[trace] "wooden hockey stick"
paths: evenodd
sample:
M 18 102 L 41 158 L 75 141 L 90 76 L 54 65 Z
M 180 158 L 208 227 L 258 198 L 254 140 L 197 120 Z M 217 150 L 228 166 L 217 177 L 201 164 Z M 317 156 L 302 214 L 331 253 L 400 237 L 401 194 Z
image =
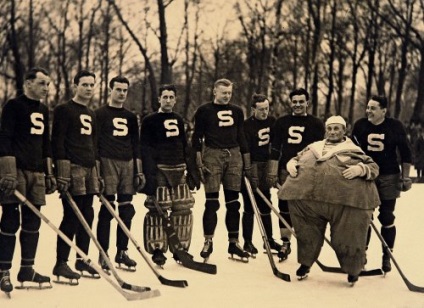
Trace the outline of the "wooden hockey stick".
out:
M 129 293 L 123 290 L 123 286 L 118 284 L 109 277 L 110 276 L 106 273 L 97 265 L 75 244 L 61 231 L 43 214 L 28 200 L 18 191 L 15 189 L 14 194 L 22 204 L 25 204 L 29 209 L 33 211 L 35 215 L 45 222 L 61 239 L 73 249 L 82 257 L 84 261 L 95 269 L 99 274 L 103 278 L 109 283 L 123 296 L 129 301 L 136 300 L 140 300 L 160 296 L 160 292 L 157 290 L 146 290 L 140 293 Z
M 269 243 L 265 230 L 259 211 L 252 189 L 251 185 L 248 179 L 245 176 L 244 179 L 247 192 L 252 205 L 253 210 L 255 214 L 259 228 L 264 244 L 268 257 L 272 270 L 275 276 L 285 281 L 290 282 L 291 280 L 290 275 L 279 271 L 274 261 L 274 260 Z
M 108 200 L 100 193 L 98 196 L 101 202 L 109 211 L 113 217 L 117 220 L 118 224 L 134 245 L 143 258 L 150 268 L 160 281 L 162 284 L 175 287 L 180 287 L 184 288 L 184 287 L 188 286 L 188 282 L 185 280 L 171 280 L 164 277 L 159 273 L 151 262 L 146 254 L 142 251 L 141 247 L 137 242 L 130 232 L 130 231 L 126 226 L 122 220 L 116 213 L 114 209 Z

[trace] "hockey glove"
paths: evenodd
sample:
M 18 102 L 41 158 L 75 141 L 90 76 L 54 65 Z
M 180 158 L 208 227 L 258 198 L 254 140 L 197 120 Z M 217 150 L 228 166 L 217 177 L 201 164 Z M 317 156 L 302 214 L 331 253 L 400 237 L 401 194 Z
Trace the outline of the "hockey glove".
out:
M 45 178 L 45 185 L 46 191 L 45 189 L 46 194 L 51 194 L 55 192 L 57 188 L 57 184 L 56 179 L 53 174 L 53 168 L 52 159 L 49 157 L 48 157 L 44 160 Z
M 202 159 L 201 152 L 197 152 L 196 159 L 196 164 L 198 168 L 200 177 L 200 181 L 203 183 L 205 183 L 205 179 L 211 172 L 203 163 Z
M 68 191 L 71 181 L 70 161 L 68 160 L 58 160 L 56 161 L 56 165 L 57 179 L 56 177 L 57 183 L 57 190 L 61 193 Z
M 296 160 L 292 159 L 286 164 L 286 168 L 289 173 L 291 177 L 296 177 L 298 173 L 297 167 L 298 165 Z
M 268 186 L 271 187 L 276 187 L 278 182 L 278 168 L 279 162 L 276 160 L 269 160 L 267 166 L 267 172 L 266 181 Z
M 200 189 L 201 183 L 199 178 L 196 179 L 191 173 L 187 173 L 186 179 L 187 183 L 188 186 L 191 191 L 198 190 Z
M 343 177 L 349 180 L 358 177 L 365 175 L 365 170 L 359 165 L 353 165 L 355 166 L 350 166 L 342 172 Z
M 101 194 L 103 193 L 105 188 L 105 184 L 104 180 L 101 175 L 101 164 L 99 160 L 96 160 L 96 170 L 98 182 L 99 188 L 99 194 Z
M 412 185 L 412 181 L 409 177 L 405 177 L 405 178 L 400 179 L 401 183 L 401 191 L 405 192 L 411 189 Z
M 134 183 L 134 187 L 137 192 L 141 192 L 144 187 L 146 183 L 146 179 L 142 168 L 142 163 L 141 159 L 136 159 L 135 162 L 135 166 Z
M 0 193 L 5 196 L 12 195 L 18 184 L 17 176 L 16 161 L 15 157 L 11 156 L 0 157 Z

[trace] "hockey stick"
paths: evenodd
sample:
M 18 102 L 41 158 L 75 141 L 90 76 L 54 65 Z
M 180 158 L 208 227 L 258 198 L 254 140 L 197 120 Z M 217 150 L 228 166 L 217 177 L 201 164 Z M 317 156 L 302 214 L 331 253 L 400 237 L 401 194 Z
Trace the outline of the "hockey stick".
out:
M 280 214 L 277 210 L 271 203 L 268 199 L 261 191 L 258 187 L 256 191 L 258 194 L 279 219 L 292 234 L 296 239 L 296 235 L 294 230 L 288 223 Z M 325 272 L 338 273 L 346 273 L 339 267 L 330 267 L 323 264 L 318 260 L 316 260 L 317 265 Z M 373 269 L 371 270 L 362 270 L 360 274 L 358 275 L 363 276 L 370 276 L 383 275 L 383 271 L 380 269 Z M 332 247 L 331 243 L 325 236 L 324 238 L 325 242 L 331 247 Z
M 407 278 L 402 271 L 389 247 L 384 239 L 381 234 L 376 227 L 373 221 L 370 222 L 371 226 L 377 235 L 383 245 L 383 246 L 385 250 L 389 255 L 391 260 L 392 260 L 396 267 L 403 280 L 410 291 L 424 293 L 424 287 L 417 286 L 411 283 Z
M 61 231 L 45 216 L 28 200 L 18 191 L 15 189 L 14 194 L 21 203 L 26 205 L 29 209 L 33 211 L 35 215 L 45 222 L 56 234 L 82 257 L 86 263 L 93 267 L 99 274 L 103 278 L 109 283 L 123 296 L 129 301 L 136 300 L 140 300 L 155 297 L 160 295 L 159 290 L 145 291 L 138 293 L 129 293 L 123 290 L 121 285 L 119 285 L 109 277 L 109 275 L 103 271 L 100 267 L 95 264 L 91 260 L 88 256 Z
M 216 265 L 194 261 L 190 255 L 185 251 L 176 233 L 172 220 L 164 212 L 154 197 L 154 203 L 157 210 L 164 220 L 163 224 L 164 230 L 168 237 L 169 245 L 173 247 L 173 251 L 177 256 L 183 266 L 190 269 L 210 274 L 217 274 L 217 269 Z
M 275 264 L 274 260 L 269 243 L 265 230 L 262 220 L 260 216 L 258 207 L 254 196 L 253 193 L 251 185 L 249 181 L 245 176 L 244 179 L 249 198 L 251 202 L 253 210 L 257 219 L 257 221 L 268 257 L 274 275 L 283 280 L 289 282 L 291 281 L 290 276 L 290 275 L 279 271 Z
M 183 288 L 189 285 L 186 280 L 171 280 L 164 277 L 158 272 L 152 264 L 148 257 L 142 250 L 140 246 L 130 232 L 130 231 L 126 226 L 120 217 L 116 214 L 114 209 L 108 200 L 100 193 L 98 196 L 102 204 L 106 206 L 106 207 L 112 215 L 117 221 L 119 225 L 124 232 L 132 242 L 145 261 L 148 265 L 150 269 L 151 269 L 162 284 L 175 287 L 181 287 Z

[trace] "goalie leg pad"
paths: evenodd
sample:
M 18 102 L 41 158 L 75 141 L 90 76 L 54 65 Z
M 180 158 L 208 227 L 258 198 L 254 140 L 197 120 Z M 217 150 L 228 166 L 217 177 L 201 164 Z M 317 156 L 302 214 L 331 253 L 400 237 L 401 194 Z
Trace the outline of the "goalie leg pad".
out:
M 146 200 L 145 201 L 144 206 L 150 210 L 156 210 L 155 201 L 155 197 L 160 207 L 164 210 L 168 210 L 172 206 L 172 202 L 170 190 L 167 187 L 163 186 L 159 186 L 156 190 L 156 196 L 147 196 Z
M 146 215 L 144 221 L 144 245 L 145 249 L 148 253 L 153 254 L 154 249 L 159 249 L 165 253 L 167 251 L 168 245 L 167 235 L 166 234 L 163 227 L 163 218 L 158 212 L 149 211 Z
M 184 249 L 188 251 L 191 243 L 192 234 L 193 228 L 193 216 L 191 210 L 185 210 L 181 211 L 173 211 L 170 216 L 176 233 L 180 242 Z M 173 248 L 171 245 L 170 248 L 171 252 L 173 252 Z
M 171 188 L 172 206 L 172 211 L 179 211 L 188 210 L 194 206 L 195 200 L 191 193 L 187 183 L 177 185 L 175 188 Z

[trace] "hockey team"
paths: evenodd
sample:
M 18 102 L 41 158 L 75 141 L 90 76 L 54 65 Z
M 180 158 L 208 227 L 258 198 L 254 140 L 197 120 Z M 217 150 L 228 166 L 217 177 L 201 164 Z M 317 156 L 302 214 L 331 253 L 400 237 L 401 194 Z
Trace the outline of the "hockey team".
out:
M 259 252 L 252 240 L 254 215 L 253 205 L 259 211 L 264 231 L 263 237 L 281 261 L 286 260 L 291 252 L 291 236 L 297 237 L 299 268 L 296 273 L 300 280 L 305 278 L 319 254 L 324 238 L 325 225 L 329 222 L 334 230 L 331 242 L 350 284 L 355 283 L 366 262 L 366 251 L 370 236 L 369 226 L 374 208 L 378 207 L 382 236 L 388 246 L 383 246 L 382 271 L 391 271 L 390 254 L 394 247 L 396 232 L 394 211 L 399 192 L 411 189 L 410 170 L 412 155 L 404 126 L 397 120 L 387 117 L 387 98 L 379 96 L 370 97 L 365 116 L 354 124 L 351 140 L 347 135 L 347 124 L 341 116 L 332 116 L 324 122 L 308 113 L 309 93 L 303 88 L 295 89 L 289 94 L 291 113 L 276 119 L 269 115 L 271 102 L 265 95 L 254 94 L 251 101 L 252 115 L 246 119 L 241 108 L 231 102 L 233 83 L 227 79 L 219 79 L 213 85 L 213 101 L 200 106 L 195 113 L 192 146 L 187 139 L 183 118 L 173 111 L 178 98 L 175 85 L 162 85 L 159 90 L 159 110 L 143 118 L 140 130 L 136 115 L 124 107 L 130 83 L 123 75 L 112 78 L 109 83 L 110 95 L 108 104 L 92 111 L 88 106 L 94 95 L 96 75 L 88 70 L 78 71 L 73 80 L 74 98 L 54 109 L 50 138 L 48 107 L 43 103 L 48 94 L 51 76 L 45 69 L 36 67 L 26 72 L 23 94 L 7 102 L 2 110 L 0 126 L 0 201 L 2 209 L 0 224 L 0 289 L 8 294 L 14 289 L 10 275 L 18 230 L 21 250 L 21 263 L 16 280 L 22 284 L 18 288 L 51 288 L 50 278 L 37 272 L 34 268 L 41 221 L 34 211 L 17 199 L 15 189 L 40 211 L 45 211 L 46 195 L 58 191 L 63 207 L 63 217 L 59 228 L 84 254 L 88 254 L 91 238 L 71 205 L 75 204 L 91 229 L 95 214 L 93 203 L 95 195 L 103 197 L 95 233 L 104 254 L 99 254 L 98 262 L 103 271 L 108 271 L 111 222 L 117 214 L 129 230 L 135 213 L 133 198 L 136 193 L 146 194 L 143 234 L 144 248 L 160 268 L 165 265 L 168 246 L 175 261 L 181 262 L 164 229 L 165 221 L 171 221 L 182 248 L 188 253 L 192 239 L 194 198 L 192 192 L 203 184 L 206 199 L 202 219 L 204 243 L 199 255 L 207 262 L 213 252 L 213 241 L 217 225 L 221 185 L 225 202 L 225 225 L 228 232 L 228 252 L 232 259 L 245 262 Z M 95 269 L 77 254 L 73 270 L 68 264 L 71 247 L 58 235 L 56 246 L 56 262 L 52 270 L 57 282 L 76 286 L 81 275 L 100 279 Z M 134 271 L 137 264 L 128 254 L 128 234 L 118 226 L 116 232 L 116 247 L 114 261 L 123 269 Z M 281 244 L 273 238 L 270 202 L 272 188 L 278 188 L 278 207 L 281 217 L 279 221 Z M 369 193 L 367 198 L 356 199 L 364 190 Z M 239 244 L 240 220 L 244 245 Z M 250 202 L 249 193 L 253 193 L 256 202 Z M 355 195 L 345 193 L 353 189 L 359 193 Z M 111 211 L 104 201 L 119 213 Z M 243 184 L 246 177 L 250 186 Z M 399 167 L 397 152 L 401 160 Z

